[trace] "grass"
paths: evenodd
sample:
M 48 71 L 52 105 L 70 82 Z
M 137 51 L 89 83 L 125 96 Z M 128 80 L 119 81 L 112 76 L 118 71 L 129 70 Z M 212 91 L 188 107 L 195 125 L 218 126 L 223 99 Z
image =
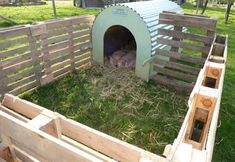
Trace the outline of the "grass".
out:
M 85 124 L 108 134 L 156 153 L 161 154 L 166 144 L 171 143 L 177 135 L 187 110 L 186 105 L 187 101 L 186 96 L 182 94 L 180 95 L 173 91 L 151 82 L 147 83 L 136 77 L 132 71 L 117 68 L 113 69 L 107 68 L 103 68 L 99 66 L 94 66 L 91 68 L 86 70 L 78 71 L 52 84 L 42 87 L 31 93 L 27 93 L 23 95 L 23 98 L 65 115 L 70 118 Z
M 19 25 L 22 24 L 31 24 L 35 22 L 49 20 L 54 18 L 53 14 L 52 5 L 50 2 L 47 2 L 47 5 L 33 6 L 6 7 L 0 7 L 0 14 L 5 16 L 16 21 Z M 57 17 L 60 18 L 82 15 L 87 14 L 97 14 L 99 10 L 91 9 L 83 9 L 75 7 L 73 7 L 73 2 L 71 1 L 58 1 L 56 2 L 57 12 Z M 0 19 L 0 27 L 3 27 L 10 26 L 9 22 L 4 21 Z
M 53 84 L 40 88 L 31 94 L 25 94 L 24 98 L 61 113 L 69 117 L 124 140 L 137 145 L 141 147 L 160 154 L 166 143 L 172 143 L 177 134 L 186 110 L 185 111 L 186 96 L 182 94 L 180 95 L 173 91 L 152 83 L 145 83 L 132 75 L 132 80 L 128 80 L 129 77 L 119 76 L 125 79 L 121 84 L 109 72 L 99 67 L 98 69 L 90 69 L 75 73 Z M 209 7 L 205 13 L 206 15 L 218 17 L 218 24 L 217 33 L 229 34 L 228 57 L 219 121 L 220 125 L 217 130 L 216 143 L 214 151 L 213 162 L 232 162 L 235 158 L 235 124 L 235 86 L 235 12 L 233 8 L 228 24 L 224 24 L 224 20 L 225 7 Z M 20 24 L 32 23 L 49 19 L 53 19 L 51 4 L 43 6 L 17 7 L 0 7 L 0 13 L 15 20 Z M 58 17 L 65 17 L 86 14 L 97 14 L 99 10 L 88 10 L 76 8 L 72 6 L 72 2 L 70 4 L 61 2 L 57 4 Z M 189 4 L 182 5 L 185 12 L 192 13 L 196 13 L 196 7 Z M 0 20 L 0 26 L 10 26 L 10 24 Z M 111 85 L 118 86 L 114 89 L 116 93 L 110 92 Z M 130 86 L 125 90 L 127 83 L 132 83 L 130 92 Z M 119 75 L 115 71 L 114 74 Z

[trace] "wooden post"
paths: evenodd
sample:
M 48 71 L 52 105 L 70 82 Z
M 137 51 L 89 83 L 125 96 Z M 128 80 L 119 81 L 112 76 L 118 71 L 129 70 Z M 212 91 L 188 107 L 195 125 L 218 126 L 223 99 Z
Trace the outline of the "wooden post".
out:
M 74 37 L 73 32 L 73 28 L 72 21 L 70 21 L 71 23 L 70 27 L 68 27 L 68 33 L 70 38 L 69 39 L 69 46 L 70 52 L 69 52 L 71 64 L 71 71 L 75 70 L 75 61 L 74 56 L 75 58 L 74 53 L 74 40 L 73 42 Z
M 39 50 L 38 52 L 36 45 L 37 47 L 36 37 L 39 37 L 37 36 L 33 37 L 32 34 L 29 34 L 28 37 L 29 37 L 30 49 L 32 56 L 33 65 L 34 67 L 33 66 L 35 73 L 35 77 L 37 84 L 38 88 L 41 84 L 40 83 L 41 76 L 40 63 L 39 54 L 40 56 Z
M 6 77 L 5 74 L 5 73 L 3 69 L 2 60 L 0 60 L 0 100 L 2 100 L 4 96 L 4 95 L 7 91 L 6 90 L 7 86 L 5 82 L 6 82 L 7 75 Z
M 54 16 L 56 19 L 57 16 L 55 3 L 55 0 L 52 0 L 52 3 Z

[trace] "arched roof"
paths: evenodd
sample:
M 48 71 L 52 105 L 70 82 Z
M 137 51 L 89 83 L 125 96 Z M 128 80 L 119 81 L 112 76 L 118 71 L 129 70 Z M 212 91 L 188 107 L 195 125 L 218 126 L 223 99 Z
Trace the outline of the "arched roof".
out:
M 156 48 L 161 48 L 162 45 L 157 44 L 158 28 L 173 28 L 169 25 L 158 25 L 159 14 L 163 11 L 169 11 L 182 12 L 182 9 L 175 3 L 168 0 L 154 0 L 152 1 L 147 1 L 127 3 L 117 4 L 106 7 L 105 9 L 98 14 L 93 24 L 92 31 L 93 58 L 97 63 L 103 64 L 104 62 L 103 57 L 104 49 L 103 41 L 105 32 L 112 26 L 117 25 L 122 26 L 126 28 L 131 32 L 135 39 L 137 46 L 137 50 L 136 67 L 135 69 L 136 75 L 140 77 L 145 80 L 149 79 L 150 68 L 150 64 L 145 65 L 147 66 L 142 66 L 144 61 L 150 59 Z

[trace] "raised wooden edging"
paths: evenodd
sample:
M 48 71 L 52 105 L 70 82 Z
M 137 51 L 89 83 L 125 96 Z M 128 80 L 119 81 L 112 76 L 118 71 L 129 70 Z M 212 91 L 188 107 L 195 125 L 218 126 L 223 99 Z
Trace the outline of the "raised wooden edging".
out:
M 189 99 L 188 104 L 189 109 L 184 120 L 183 124 L 177 137 L 172 145 L 167 145 L 165 148 L 164 154 L 167 158 L 169 160 L 180 162 L 211 162 L 212 160 L 213 151 L 219 113 L 225 73 L 227 54 L 227 46 L 228 36 L 221 36 L 217 35 L 214 42 L 211 47 L 209 54 L 205 63 L 199 74 L 195 85 Z M 196 127 L 198 121 L 202 124 L 199 129 Z M 218 47 L 218 44 L 222 50 L 213 50 Z
M 6 161 L 11 160 L 13 161 L 19 159 L 20 160 L 31 157 L 40 161 L 96 161 L 94 162 L 103 161 L 126 161 L 124 162 L 153 161 L 165 162 L 168 161 L 161 157 L 132 145 L 100 132 L 69 119 L 57 113 L 52 112 L 44 108 L 14 96 L 10 94 L 6 94 L 0 108 L 0 130 L 2 138 L 2 141 L 0 149 L 0 157 Z M 19 156 L 16 155 L 16 149 L 26 153 Z M 3 153 L 8 150 L 7 154 Z
M 17 95 L 23 92 L 28 91 L 49 83 L 66 75 L 72 71 L 90 64 L 91 62 L 91 45 L 90 38 L 91 26 L 95 16 L 85 15 L 81 16 L 40 23 L 34 25 L 30 25 L 8 28 L 0 30 L 0 98 L 2 98 L 5 93 L 9 93 Z

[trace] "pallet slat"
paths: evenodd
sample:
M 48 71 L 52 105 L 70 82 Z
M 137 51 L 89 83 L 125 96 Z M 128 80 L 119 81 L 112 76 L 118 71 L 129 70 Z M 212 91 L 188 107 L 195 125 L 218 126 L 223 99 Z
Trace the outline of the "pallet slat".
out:
M 203 65 L 205 61 L 206 60 L 202 58 L 198 58 L 188 55 L 176 52 L 170 51 L 159 49 L 158 50 L 157 48 L 156 53 L 162 56 L 172 57 L 173 58 L 189 62 L 191 63 Z
M 155 60 L 154 63 L 160 65 L 162 65 L 169 68 L 173 68 L 179 70 L 191 73 L 191 74 L 198 75 L 200 71 L 200 68 L 193 67 L 188 65 L 180 64 L 181 63 L 166 61 L 162 60 L 158 59 L 160 60 Z
M 187 15 L 174 14 L 168 13 L 161 13 L 159 17 L 159 23 L 163 24 L 167 24 L 179 26 L 192 27 L 201 28 L 206 30 L 215 31 L 217 23 L 217 20 L 214 18 L 199 17 Z
M 192 50 L 200 52 L 204 52 L 208 53 L 210 49 L 209 47 L 198 46 L 183 42 L 179 41 L 172 40 L 160 38 L 157 39 L 158 43 L 171 46 L 173 47 L 184 48 L 191 50 Z
M 197 76 L 184 73 L 173 70 L 160 67 L 155 67 L 154 70 L 159 73 L 163 74 L 167 76 L 174 77 L 180 79 L 182 79 L 186 81 L 192 82 L 196 80 L 197 78 Z
M 206 43 L 211 44 L 213 41 L 213 37 L 209 37 L 201 35 L 193 34 L 179 31 L 171 30 L 163 29 L 159 29 L 158 32 L 158 34 L 166 36 L 174 37 L 180 39 L 185 39 L 197 41 Z
M 193 90 L 194 84 L 187 83 L 182 81 L 180 81 L 169 79 L 163 76 L 158 75 L 153 78 L 152 79 L 158 83 L 165 85 L 165 86 L 169 86 L 178 88 L 182 90 L 187 90 L 185 91 L 191 92 L 192 88 Z
M 11 40 L 1 43 L 0 44 L 0 49 L 3 48 L 7 48 L 14 45 L 19 44 L 23 44 L 29 42 L 29 41 L 28 37 L 23 37 L 25 38 L 22 38 Z

